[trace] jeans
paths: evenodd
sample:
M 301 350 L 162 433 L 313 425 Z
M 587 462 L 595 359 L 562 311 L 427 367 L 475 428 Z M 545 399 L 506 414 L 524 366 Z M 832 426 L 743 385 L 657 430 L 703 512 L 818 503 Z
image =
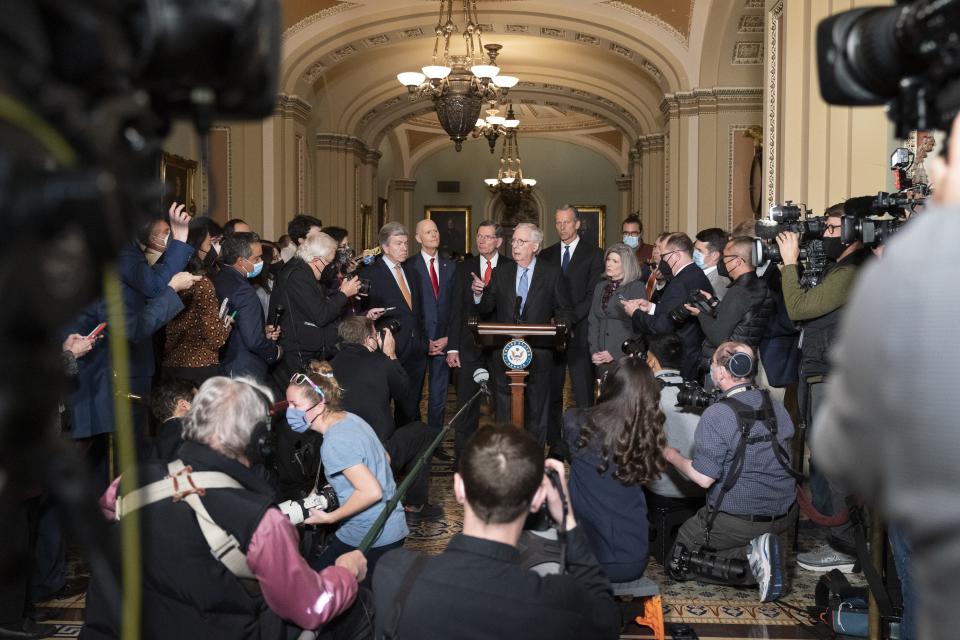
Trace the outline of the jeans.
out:
M 896 568 L 900 581 L 903 613 L 900 628 L 900 640 L 911 640 L 915 639 L 914 606 L 914 592 L 911 563 L 912 545 L 901 528 L 891 524 L 888 529 L 888 535 Z
M 345 543 L 335 536 L 332 536 L 332 542 L 315 558 L 310 561 L 310 565 L 314 570 L 319 571 L 326 567 L 334 565 L 338 557 L 357 548 Z M 393 543 L 369 549 L 365 556 L 367 560 L 367 573 L 365 578 L 360 584 L 365 587 L 372 588 L 372 578 L 377 560 L 389 551 L 403 547 L 404 538 Z

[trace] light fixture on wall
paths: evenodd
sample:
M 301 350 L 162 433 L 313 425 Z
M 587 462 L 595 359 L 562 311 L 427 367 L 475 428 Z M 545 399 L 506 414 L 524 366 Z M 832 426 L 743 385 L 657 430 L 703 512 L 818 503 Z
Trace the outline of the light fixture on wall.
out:
M 515 116 L 512 103 L 508 110 L 506 117 L 499 115 L 499 111 L 494 104 L 486 112 L 488 117 L 478 119 L 472 135 L 475 138 L 482 136 L 488 140 L 491 155 L 494 153 L 496 142 L 499 137 L 507 135 L 510 130 L 519 126 L 519 121 Z
M 525 178 L 522 171 L 521 160 L 519 153 L 518 129 L 514 127 L 508 130 L 505 137 L 500 159 L 497 178 L 489 178 L 484 181 L 493 193 L 498 194 L 505 205 L 510 208 L 514 208 L 519 205 L 524 196 L 528 195 L 537 182 L 534 178 Z
M 441 0 L 440 12 L 435 32 L 435 42 L 431 64 L 423 67 L 422 72 L 401 72 L 396 78 L 408 89 L 412 100 L 428 97 L 432 99 L 440 124 L 454 142 L 457 151 L 461 151 L 463 142 L 474 128 L 484 101 L 499 102 L 518 81 L 517 77 L 500 75 L 496 60 L 502 46 L 498 44 L 483 45 L 481 28 L 477 15 L 477 0 L 460 0 L 463 7 L 464 24 L 462 30 L 452 20 L 454 0 Z M 463 34 L 465 50 L 463 55 L 450 53 L 450 38 L 456 31 Z

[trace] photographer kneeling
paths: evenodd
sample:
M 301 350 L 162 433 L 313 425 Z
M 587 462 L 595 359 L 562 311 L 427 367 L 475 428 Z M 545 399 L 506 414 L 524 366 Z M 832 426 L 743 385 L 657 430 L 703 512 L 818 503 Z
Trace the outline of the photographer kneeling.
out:
M 439 556 L 427 556 L 402 549 L 383 556 L 374 578 L 374 596 L 377 612 L 377 638 L 454 638 L 466 635 L 477 638 L 572 639 L 617 638 L 620 626 L 620 614 L 606 579 L 571 509 L 564 518 L 562 498 L 545 475 L 545 466 L 557 474 L 563 493 L 567 493 L 563 464 L 555 460 L 543 460 L 543 449 L 528 433 L 507 424 L 480 428 L 467 442 L 454 478 L 454 491 L 458 502 L 464 506 L 463 533 L 455 536 Z M 527 515 L 540 509 L 545 500 L 554 523 L 563 523 L 567 532 L 566 574 L 543 576 L 520 566 L 518 543 Z
M 794 432 L 793 424 L 783 405 L 771 398 L 768 392 L 752 386 L 756 363 L 753 350 L 743 343 L 725 342 L 718 347 L 711 361 L 711 377 L 720 392 L 718 399 L 704 411 L 696 431 L 693 459 L 687 458 L 671 447 L 664 448 L 664 457 L 688 478 L 708 490 L 707 504 L 680 528 L 671 556 L 669 571 L 676 580 L 697 579 L 708 582 L 736 585 L 758 584 L 761 602 L 774 601 L 785 595 L 787 588 L 783 552 L 778 535 L 791 529 L 797 513 L 795 501 L 796 485 L 787 449 Z
M 250 445 L 253 432 L 267 420 L 267 390 L 251 380 L 214 377 L 203 383 L 183 421 L 184 444 L 179 450 L 179 461 L 150 463 L 139 468 L 140 486 L 153 485 L 148 493 L 142 489 L 118 497 L 119 477 L 100 500 L 107 517 L 119 519 L 138 509 L 142 534 L 143 605 L 140 634 L 142 638 L 286 638 L 292 623 L 303 629 L 315 629 L 326 624 L 348 608 L 357 595 L 357 584 L 366 574 L 366 559 L 357 551 L 337 557 L 336 564 L 317 574 L 299 554 L 297 534 L 288 520 L 274 506 L 274 490 L 250 468 L 257 454 Z M 120 638 L 119 604 L 105 594 L 104 576 L 94 572 L 87 596 L 85 638 Z M 217 536 L 234 547 L 215 556 L 211 547 Z

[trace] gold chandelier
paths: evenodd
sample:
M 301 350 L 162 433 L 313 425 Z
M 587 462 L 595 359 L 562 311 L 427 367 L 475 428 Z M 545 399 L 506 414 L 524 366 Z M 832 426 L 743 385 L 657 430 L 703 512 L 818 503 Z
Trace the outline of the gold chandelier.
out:
M 462 143 L 473 130 L 478 120 L 482 103 L 487 100 L 495 104 L 503 99 L 509 89 L 517 84 L 518 77 L 500 75 L 496 60 L 502 46 L 498 44 L 482 44 L 482 30 L 477 15 L 477 0 L 461 0 L 463 19 L 462 31 L 453 21 L 453 0 L 441 0 L 432 61 L 419 72 L 412 71 L 399 73 L 396 78 L 409 90 L 412 99 L 431 98 L 441 125 L 455 143 L 457 152 L 462 149 Z M 463 34 L 465 51 L 461 54 L 450 53 L 451 36 L 459 31 Z
M 507 135 L 510 130 L 519 126 L 519 121 L 515 116 L 512 103 L 508 110 L 506 117 L 499 115 L 499 111 L 494 104 L 486 112 L 488 117 L 478 119 L 475 127 L 472 133 L 472 137 L 477 138 L 482 136 L 486 138 L 489 144 L 491 154 L 494 153 L 496 141 L 499 137 Z
M 507 131 L 501 154 L 498 173 L 496 178 L 489 178 L 484 181 L 494 194 L 498 194 L 507 207 L 516 207 L 520 203 L 524 196 L 528 195 L 537 183 L 536 179 L 524 177 L 519 153 L 518 130 L 515 126 Z

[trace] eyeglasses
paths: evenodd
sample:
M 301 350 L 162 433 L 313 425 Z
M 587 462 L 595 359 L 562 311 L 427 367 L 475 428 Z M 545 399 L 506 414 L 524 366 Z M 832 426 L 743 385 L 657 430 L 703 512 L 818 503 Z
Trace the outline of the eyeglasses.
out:
M 477 237 L 478 241 L 484 240 L 485 241 L 494 241 L 496 240 L 498 236 L 494 235 L 488 235 L 478 234 Z
M 827 224 L 824 229 L 828 232 L 832 232 L 841 228 L 842 224 Z
M 511 241 L 511 244 L 516 245 L 523 246 L 528 243 L 532 242 L 532 240 L 528 240 L 514 237 Z
M 321 400 L 325 399 L 325 394 L 321 388 L 317 385 L 306 375 L 302 373 L 295 373 L 290 379 L 290 383 L 300 386 L 306 385 L 310 387 L 320 396 Z

